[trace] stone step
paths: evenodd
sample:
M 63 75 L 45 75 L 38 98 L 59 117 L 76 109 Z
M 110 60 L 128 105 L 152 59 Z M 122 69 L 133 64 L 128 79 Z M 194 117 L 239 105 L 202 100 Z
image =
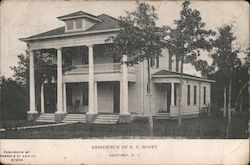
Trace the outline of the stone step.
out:
M 87 117 L 67 117 L 67 116 L 64 118 L 73 119 L 85 119 Z
M 42 114 L 39 116 L 54 116 L 56 114 Z
M 171 115 L 168 113 L 159 113 L 156 115 Z
M 111 114 L 112 115 L 106 114 L 100 114 L 97 116 L 108 116 L 115 117 L 119 117 L 119 115 L 115 115 Z
M 67 114 L 64 118 L 62 122 L 69 123 L 80 123 L 78 122 L 82 123 L 86 123 L 86 115 L 84 114 Z
M 119 118 L 119 117 L 118 115 L 108 114 L 99 114 L 95 120 L 94 123 L 97 124 L 116 124 L 118 122 Z
M 94 120 L 118 120 L 120 118 L 97 118 Z
M 119 119 L 119 117 L 108 117 L 98 116 L 97 119 Z
M 82 121 L 70 120 L 63 120 L 64 123 L 86 123 L 86 121 Z
M 86 119 L 65 119 L 62 121 L 86 121 Z
M 98 124 L 116 124 L 118 122 L 112 122 L 104 121 L 106 122 L 102 121 L 96 121 L 93 123 Z
M 155 119 L 172 119 L 169 117 L 155 117 Z
M 36 122 L 43 122 L 54 123 L 56 121 L 54 120 L 47 120 L 37 119 Z
M 39 118 L 55 118 L 55 116 L 39 116 Z
M 37 118 L 37 120 L 55 120 L 55 118 L 50 118 L 52 119 L 46 118 Z
M 39 116 L 39 118 L 55 118 L 55 116 Z
M 84 114 L 67 114 L 67 116 L 87 116 Z

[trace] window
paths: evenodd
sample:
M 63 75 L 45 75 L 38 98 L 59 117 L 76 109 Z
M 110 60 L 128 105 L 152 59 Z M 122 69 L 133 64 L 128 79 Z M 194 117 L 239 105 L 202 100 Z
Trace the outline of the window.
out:
M 66 21 L 67 29 L 68 30 L 72 30 L 73 28 L 73 20 L 68 20 Z
M 155 58 L 150 58 L 150 66 L 153 67 L 155 66 Z
M 75 24 L 76 22 L 76 29 L 81 29 L 82 27 L 82 19 L 76 19 L 75 22 L 76 20 Z
M 190 105 L 190 85 L 188 85 L 187 88 L 187 105 Z
M 204 94 L 203 92 L 204 96 L 203 99 L 203 103 L 206 104 L 206 87 L 204 87 Z
M 197 95 L 196 97 L 197 91 L 197 89 L 195 85 L 194 88 L 194 105 L 196 105 L 196 99 Z
M 177 85 L 179 84 L 174 84 L 174 105 L 177 105 Z
M 176 72 L 179 72 L 179 60 L 176 59 Z
M 83 83 L 82 96 L 83 101 L 82 99 L 82 105 L 84 106 L 88 106 L 88 84 L 87 83 Z
M 154 68 L 159 68 L 159 56 L 151 58 L 150 59 L 150 66 Z
M 82 47 L 84 48 L 81 48 L 79 53 L 80 55 L 81 57 L 82 55 L 82 64 L 84 65 L 88 64 L 88 48 L 86 47 Z
M 72 87 L 70 86 L 66 86 L 67 90 L 66 94 L 67 100 L 67 104 L 68 106 L 72 106 L 73 105 L 72 102 L 73 101 L 72 96 Z M 68 88 L 67 89 L 67 87 L 68 87 Z

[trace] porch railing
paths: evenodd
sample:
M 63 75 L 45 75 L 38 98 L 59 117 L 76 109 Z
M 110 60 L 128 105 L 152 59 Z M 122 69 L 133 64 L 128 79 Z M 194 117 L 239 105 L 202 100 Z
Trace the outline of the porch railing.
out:
M 114 72 L 121 72 L 121 64 L 119 63 L 106 63 L 102 64 L 94 64 L 94 72 L 97 73 Z M 63 69 L 65 74 L 83 73 L 88 73 L 89 71 L 89 65 L 73 65 L 75 66 L 66 67 Z M 134 66 L 130 66 L 129 68 L 128 66 L 128 70 L 129 72 L 133 72 L 135 71 L 135 67 Z

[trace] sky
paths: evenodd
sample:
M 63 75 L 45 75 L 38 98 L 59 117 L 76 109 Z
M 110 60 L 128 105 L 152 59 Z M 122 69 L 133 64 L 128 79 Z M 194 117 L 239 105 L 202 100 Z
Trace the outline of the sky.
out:
M 136 1 L 88 1 L 74 0 L 76 1 L 69 0 L 65 1 L 61 0 L 37 0 L 33 1 L 29 0 L 7 0 L 1 2 L 0 19 L 0 33 L 1 37 L 0 48 L 0 75 L 4 75 L 7 77 L 13 76 L 13 72 L 10 68 L 10 66 L 17 66 L 18 59 L 17 56 L 22 53 L 24 53 L 27 48 L 26 43 L 20 41 L 19 38 L 24 38 L 59 27 L 64 26 L 63 22 L 57 19 L 57 17 L 82 10 L 94 15 L 99 15 L 104 13 L 113 17 L 124 16 L 126 11 L 131 11 L 135 9 L 136 5 Z M 191 1 L 191 7 L 200 11 L 203 20 L 206 24 L 206 28 L 211 29 L 217 29 L 224 24 L 233 24 L 236 38 L 237 36 L 236 44 L 241 46 L 244 49 L 249 47 L 249 6 L 247 2 L 243 1 Z M 158 27 L 163 25 L 167 26 L 174 27 L 173 20 L 178 19 L 181 8 L 182 1 L 147 1 L 147 3 L 154 5 L 157 11 L 159 19 L 157 22 Z M 188 65 L 184 67 L 184 72 L 195 75 L 200 75 L 190 66 Z M 209 61 L 208 54 L 204 57 Z

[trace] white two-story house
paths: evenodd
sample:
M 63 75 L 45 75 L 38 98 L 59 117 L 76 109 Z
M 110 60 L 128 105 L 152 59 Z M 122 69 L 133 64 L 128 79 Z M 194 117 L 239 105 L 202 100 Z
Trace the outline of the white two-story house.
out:
M 64 21 L 65 26 L 27 38 L 20 39 L 28 44 L 30 55 L 30 108 L 28 112 L 28 121 L 69 122 L 79 121 L 86 122 L 103 123 L 130 122 L 133 116 L 149 116 L 147 88 L 147 66 L 145 61 L 131 67 L 106 55 L 105 54 L 105 44 L 113 44 L 105 42 L 109 37 L 117 34 L 121 28 L 117 19 L 104 14 L 96 16 L 80 11 L 78 12 L 58 17 L 59 21 Z M 155 59 L 151 59 L 152 98 L 152 115 L 156 115 L 162 113 L 169 117 L 176 117 L 178 114 L 178 93 L 180 81 L 179 65 L 171 54 L 169 54 L 168 50 L 164 49 L 161 56 Z M 42 85 L 41 94 L 41 111 L 38 112 L 36 106 L 34 72 L 34 51 L 41 49 L 52 49 L 56 50 L 55 61 L 57 65 L 57 77 L 55 82 L 56 92 L 56 105 L 53 110 L 46 108 L 46 82 Z M 184 74 L 183 78 L 181 115 L 198 115 L 201 111 L 202 107 L 210 104 L 210 98 L 211 84 L 213 81 L 192 75 Z M 128 59 L 125 54 L 122 59 L 124 62 Z

